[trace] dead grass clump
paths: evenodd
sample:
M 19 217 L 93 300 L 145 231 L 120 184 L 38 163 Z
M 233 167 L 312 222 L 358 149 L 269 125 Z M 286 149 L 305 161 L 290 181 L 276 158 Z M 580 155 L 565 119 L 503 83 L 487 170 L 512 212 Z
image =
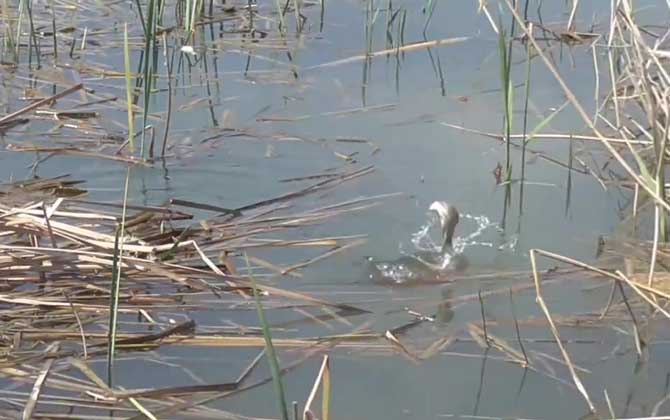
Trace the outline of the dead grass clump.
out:
M 0 373 L 6 383 L 22 389 L 33 385 L 31 396 L 24 392 L 3 393 L 3 398 L 15 400 L 23 410 L 35 411 L 37 399 L 44 412 L 59 412 L 58 406 L 66 403 L 83 410 L 138 410 L 136 403 L 150 411 L 176 407 L 172 396 L 190 394 L 195 407 L 199 393 L 222 396 L 264 383 L 248 384 L 247 377 L 258 361 L 253 362 L 234 383 L 188 386 L 157 384 L 151 389 L 122 391 L 108 387 L 100 378 L 100 368 L 92 369 L 107 352 L 112 277 L 115 260 L 115 233 L 120 221 L 120 205 L 85 200 L 81 182 L 61 177 L 8 183 L 0 189 L 0 299 Z M 192 312 L 253 307 L 251 281 L 238 257 L 264 247 L 305 247 L 326 248 L 322 255 L 330 255 L 360 243 L 362 236 L 315 238 L 299 240 L 262 239 L 263 235 L 295 229 L 374 206 L 382 197 L 368 197 L 291 214 L 287 205 L 307 194 L 333 186 L 369 172 L 366 168 L 324 180 L 303 190 L 231 210 L 180 200 L 164 206 L 128 206 L 121 264 L 122 274 L 119 296 L 119 330 L 116 336 L 116 351 L 143 361 L 141 354 L 167 345 L 264 348 L 260 329 L 241 326 L 201 328 L 188 314 Z M 307 320 L 346 322 L 345 317 L 366 312 L 351 306 L 316 298 L 300 292 L 271 285 L 266 276 L 298 272 L 319 257 L 283 266 L 255 257 L 254 277 L 269 307 L 295 308 L 297 314 Z M 342 336 L 329 339 L 274 339 L 274 346 L 310 350 L 283 369 L 287 371 L 331 345 L 352 339 Z M 216 216 L 197 222 L 187 208 L 208 210 Z M 194 408 L 195 413 L 211 415 L 210 409 Z M 203 303 L 207 296 L 219 303 Z M 28 406 L 17 402 L 28 399 Z

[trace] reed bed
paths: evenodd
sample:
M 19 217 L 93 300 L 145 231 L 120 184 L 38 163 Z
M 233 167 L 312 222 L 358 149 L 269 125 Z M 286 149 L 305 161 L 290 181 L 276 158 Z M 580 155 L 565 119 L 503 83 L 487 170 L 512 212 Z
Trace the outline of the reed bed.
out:
M 126 353 L 151 352 L 162 346 L 264 347 L 261 330 L 243 327 L 201 332 L 197 324 L 188 314 L 192 312 L 241 308 L 253 306 L 253 295 L 268 301 L 269 309 L 280 303 L 308 319 L 325 315 L 332 320 L 366 312 L 353 306 L 329 301 L 265 283 L 262 271 L 279 274 L 309 266 L 310 260 L 282 267 L 256 258 L 243 258 L 264 265 L 253 270 L 261 276 L 257 282 L 243 273 L 242 254 L 263 247 L 317 247 L 333 253 L 361 242 L 361 237 L 321 238 L 285 241 L 280 240 L 264 241 L 259 236 L 302 227 L 371 207 L 383 197 L 368 197 L 290 215 L 283 205 L 365 173 L 359 171 L 321 182 L 311 188 L 222 213 L 213 207 L 207 208 L 218 216 L 196 222 L 188 210 L 208 206 L 181 200 L 162 206 L 128 206 L 124 234 L 116 240 L 115 233 L 121 224 L 120 204 L 98 203 L 71 197 L 75 186 L 82 195 L 81 183 L 63 178 L 32 180 L 4 184 L 0 212 L 0 270 L 2 278 L 0 305 L 2 316 L 2 376 L 19 390 L 33 385 L 33 391 L 23 412 L 33 412 L 39 397 L 41 408 L 72 404 L 85 412 L 111 410 L 135 410 L 133 400 L 150 411 L 172 404 L 166 396 L 231 391 L 241 388 L 248 372 L 235 383 L 147 390 L 118 390 L 102 380 L 100 370 L 90 367 L 108 353 L 110 302 L 114 294 L 112 282 L 117 261 L 121 274 L 118 295 L 118 330 L 115 336 L 117 358 Z M 328 339 L 274 339 L 274 346 L 316 349 L 342 341 L 357 341 L 361 338 L 345 337 Z M 212 296 L 219 304 L 202 304 L 203 296 Z M 191 411 L 192 416 L 215 415 L 201 410 Z M 78 403 L 69 400 L 83 397 L 82 391 L 89 396 Z M 71 418 L 93 418 L 79 412 Z
M 641 359 L 667 326 L 670 291 L 666 175 L 670 120 L 667 33 L 638 24 L 631 0 L 612 1 L 609 25 L 599 32 L 578 28 L 579 0 L 571 3 L 568 23 L 559 27 L 529 16 L 527 3 L 501 0 L 498 20 L 490 4 L 481 1 L 480 10 L 497 36 L 504 115 L 502 134 L 480 131 L 444 121 L 442 125 L 491 137 L 505 145 L 505 162 L 496 178 L 509 189 L 517 181 L 524 187 L 526 158 L 536 157 L 576 174 L 593 176 L 605 188 L 618 188 L 633 197 L 623 228 L 625 238 L 602 238 L 597 261 L 585 262 L 537 248 L 530 251 L 530 271 L 466 274 L 449 282 L 510 281 L 511 285 L 457 296 L 402 301 L 405 321 L 388 328 L 375 328 L 378 315 L 368 308 L 385 302 L 377 296 L 339 300 L 299 291 L 276 279 L 300 279 L 304 268 L 363 243 L 365 235 L 294 238 L 290 232 L 372 208 L 395 194 L 365 197 L 309 208 L 310 197 L 374 172 L 374 165 L 358 165 L 353 155 L 337 150 L 342 143 L 366 143 L 374 155 L 380 148 L 366 139 L 338 139 L 325 148 L 347 164 L 344 169 L 282 180 L 310 182 L 306 187 L 232 209 L 176 198 L 156 206 L 90 200 L 84 182 L 66 176 L 6 182 L 0 186 L 0 370 L 2 382 L 0 418 L 144 419 L 163 418 L 248 418 L 213 407 L 214 402 L 273 382 L 281 418 L 329 418 L 332 395 L 329 350 L 340 347 L 364 356 L 395 355 L 415 364 L 440 355 L 497 360 L 533 372 L 581 396 L 590 414 L 615 417 L 609 398 L 594 397 L 582 380 L 591 371 L 577 362 L 570 348 L 576 345 L 600 348 L 604 340 L 566 337 L 565 330 L 630 331 L 631 344 Z M 287 133 L 219 123 L 213 104 L 219 74 L 205 56 L 233 52 L 247 60 L 243 71 L 249 83 L 300 84 L 299 74 L 362 61 L 366 85 L 370 61 L 436 48 L 466 42 L 465 37 L 405 42 L 407 6 L 386 5 L 386 45 L 377 51 L 372 38 L 381 3 L 366 2 L 365 52 L 301 69 L 292 59 L 301 42 L 313 38 L 306 15 L 311 8 L 323 29 L 326 2 L 224 2 L 134 2 L 130 13 L 123 4 L 80 1 L 75 18 L 70 3 L 20 1 L 16 6 L 0 3 L 1 50 L 6 114 L 0 118 L 0 133 L 7 151 L 34 155 L 33 172 L 47 159 L 60 155 L 102 160 L 130 167 L 174 164 L 183 153 L 231 139 L 296 140 L 322 145 L 321 141 Z M 115 363 L 129 360 L 144 367 L 161 362 L 188 376 L 188 368 L 164 356 L 165 350 L 186 349 L 248 350 L 249 358 L 229 380 L 218 383 L 153 383 L 143 388 L 126 389 L 113 376 Z M 592 53 L 597 81 L 596 109 L 587 112 L 558 70 L 553 52 L 565 46 L 579 46 Z M 611 286 L 610 300 L 601 310 L 585 313 L 558 314 L 547 297 L 555 288 L 582 287 L 586 284 Z M 552 73 L 567 99 L 532 128 L 527 104 L 533 93 L 531 78 L 539 71 Z M 316 357 L 324 357 L 303 407 L 288 405 L 281 377 Z M 409 334 L 424 326 L 448 322 L 454 311 L 466 305 L 477 306 L 482 316 L 447 334 L 417 337 Z M 365 105 L 359 108 L 303 115 L 257 114 L 254 121 L 291 123 L 322 117 L 394 110 L 397 104 Z M 177 143 L 185 132 L 171 127 L 173 113 L 208 112 L 213 127 L 189 130 L 191 147 Z M 234 319 L 214 327 L 196 319 L 201 313 L 257 310 L 260 326 L 241 325 Z M 572 133 L 553 133 L 546 128 L 556 115 L 571 105 L 588 129 Z M 255 252 L 269 248 L 312 250 L 311 257 L 279 262 L 262 259 Z M 523 122 L 515 121 L 514 70 L 523 49 Z M 567 162 L 530 145 L 549 139 L 571 142 Z M 512 316 L 491 319 L 486 310 L 490 298 L 508 298 Z M 518 313 L 515 301 L 535 296 L 542 317 Z M 604 162 L 586 162 L 572 147 L 574 141 L 588 151 L 607 152 Z M 110 15 L 121 17 L 117 29 L 101 29 L 96 23 Z M 424 38 L 437 2 L 425 1 Z M 273 323 L 274 311 L 289 311 L 294 319 Z M 252 69 L 251 62 L 269 63 L 273 69 Z M 261 360 L 268 360 L 271 372 L 259 374 Z M 295 325 L 315 326 L 313 334 L 296 329 Z M 192 88 L 204 93 L 194 99 L 185 96 Z M 544 331 L 543 338 L 527 335 L 530 329 Z M 539 268 L 538 259 L 551 261 L 549 268 Z M 520 150 L 520 171 L 512 161 Z M 107 57 L 112 48 L 124 54 Z
M 504 107 L 503 134 L 488 133 L 446 122 L 442 125 L 497 139 L 507 147 L 506 167 L 499 172 L 499 182 L 509 185 L 513 179 L 508 147 L 521 149 L 521 188 L 523 188 L 526 155 L 530 153 L 567 169 L 569 185 L 573 172 L 591 175 L 606 190 L 618 189 L 630 198 L 618 234 L 600 240 L 596 260 L 584 262 L 543 249 L 530 249 L 530 256 L 536 300 L 572 384 L 571 388 L 583 399 L 587 416 L 617 418 L 615 407 L 619 407 L 624 403 L 609 400 L 608 389 L 589 389 L 584 380 L 592 373 L 576 365 L 576 356 L 570 349 L 572 330 L 579 327 L 604 331 L 613 328 L 623 328 L 630 340 L 628 344 L 638 356 L 638 362 L 642 364 L 649 360 L 650 347 L 667 333 L 670 314 L 667 310 L 668 288 L 667 216 L 670 209 L 667 198 L 667 172 L 670 80 L 668 76 L 668 27 L 646 27 L 638 18 L 634 2 L 627 0 L 610 2 L 609 22 L 599 31 L 578 31 L 574 20 L 581 2 L 573 1 L 570 18 L 565 26 L 544 24 L 540 17 L 528 17 L 528 3 L 505 0 L 497 3 L 512 22 L 510 35 L 503 27 L 502 21 L 494 22 L 489 4 L 481 9 L 488 17 L 493 30 L 499 34 Z M 575 110 L 586 130 L 567 133 L 541 133 L 554 114 L 550 115 L 528 133 L 527 128 L 527 108 L 523 111 L 522 132 L 513 135 L 509 128 L 518 122 L 511 116 L 510 87 L 512 80 L 509 64 L 513 50 L 512 43 L 515 50 L 524 49 L 523 72 L 527 107 L 531 72 L 549 72 L 560 87 L 567 101 L 557 107 L 558 113 L 567 106 Z M 548 301 L 555 292 L 549 290 L 551 282 L 539 268 L 540 262 L 584 270 L 579 277 L 609 284 L 611 291 L 607 305 L 591 314 L 566 314 Z M 556 49 L 578 45 L 592 55 L 596 81 L 595 110 L 588 110 L 567 79 L 563 77 Z M 482 326 L 470 327 L 470 332 L 483 348 L 495 348 L 526 369 L 529 364 L 527 348 L 519 333 L 516 345 L 491 336 L 491 319 L 487 321 L 482 309 Z M 540 151 L 526 148 L 527 144 L 550 140 L 570 142 L 568 163 L 562 162 Z M 659 415 L 666 400 L 662 398 L 648 414 L 650 419 Z M 531 325 L 530 320 L 516 320 L 504 321 L 507 326 Z M 581 152 L 576 152 L 572 143 L 581 145 Z M 523 209 L 523 191 L 520 197 L 520 208 Z M 483 309 L 487 300 L 479 298 Z M 602 346 L 594 342 L 596 350 Z

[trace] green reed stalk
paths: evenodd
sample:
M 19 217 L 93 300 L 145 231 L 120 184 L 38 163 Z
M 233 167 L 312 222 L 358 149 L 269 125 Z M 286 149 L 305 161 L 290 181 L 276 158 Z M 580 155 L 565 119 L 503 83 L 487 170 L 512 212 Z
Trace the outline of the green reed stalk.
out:
M 51 0 L 50 5 L 51 10 L 52 14 L 52 38 L 53 46 L 54 60 L 54 64 L 55 66 L 58 59 L 57 37 L 56 22 L 55 7 L 54 2 L 55 1 Z
M 139 19 L 141 23 L 143 31 L 145 35 L 145 37 L 148 32 L 148 29 L 147 29 L 145 20 L 140 2 L 140 0 L 135 0 L 136 5 L 138 12 Z
M 127 116 L 128 120 L 128 140 L 131 153 L 134 153 L 135 149 L 134 140 L 134 131 L 133 98 L 133 90 L 131 78 L 130 59 L 130 53 L 128 39 L 128 25 L 126 22 L 124 25 L 124 73 L 126 85 Z
M 324 27 L 325 9 L 325 1 L 327 0 L 319 0 L 320 2 L 320 18 L 319 31 L 322 32 Z
M 32 51 L 34 48 L 37 64 L 37 68 L 41 68 L 41 55 L 39 47 L 37 40 L 37 36 L 33 18 L 32 9 L 32 0 L 27 0 L 26 7 L 28 12 L 29 26 L 30 30 L 29 43 L 30 46 L 29 51 L 29 64 L 30 66 L 32 55 Z
M 275 0 L 275 8 L 276 6 L 277 13 L 279 20 L 279 25 L 278 29 L 280 33 L 280 35 L 283 35 L 285 28 L 284 10 L 281 4 L 281 0 Z
M 165 123 L 162 146 L 161 151 L 161 158 L 164 159 L 167 146 L 171 119 L 172 115 L 172 97 L 173 93 L 172 84 L 172 77 L 171 64 L 168 55 L 167 38 L 165 32 L 162 35 L 164 57 L 165 61 L 165 66 L 167 73 L 168 92 L 167 105 L 167 113 Z
M 192 0 L 186 0 L 183 4 L 183 23 L 184 27 L 183 28 L 185 32 L 188 32 L 190 27 L 190 18 L 191 12 L 190 14 Z
M 190 9 L 187 8 L 188 18 L 188 26 L 186 29 L 190 37 L 194 31 L 197 14 L 201 7 L 201 0 L 188 0 L 188 4 L 190 7 Z
M 152 52 L 156 43 L 155 36 L 156 27 L 155 22 L 155 0 L 149 0 L 148 5 L 146 26 L 144 54 L 143 53 L 144 63 L 143 69 L 144 87 L 144 103 L 142 133 L 140 151 L 141 158 L 144 158 L 144 153 L 147 121 L 150 109 L 151 91 L 152 85 L 151 81 L 153 76 L 152 73 Z
M 301 0 L 294 0 L 294 11 L 296 23 L 296 30 L 299 34 L 302 30 L 301 9 Z
M 500 72 L 504 104 L 504 130 L 506 142 L 506 177 L 509 182 L 511 175 L 511 135 L 513 112 L 513 97 L 511 75 L 511 61 L 508 55 L 508 51 L 506 43 L 506 33 L 503 28 L 502 21 L 500 19 L 498 39 L 498 50 L 500 58 Z
M 366 53 L 368 55 L 370 55 L 373 49 L 373 39 L 374 25 L 380 11 L 380 8 L 374 9 L 374 0 L 368 0 L 368 6 L 366 9 L 366 20 L 365 31 Z
M 386 44 L 385 49 L 390 49 L 393 45 L 392 27 L 393 19 L 393 7 L 392 0 L 388 0 L 385 14 L 386 18 Z
M 113 372 L 115 353 L 115 344 L 118 321 L 118 312 L 122 265 L 122 259 L 125 230 L 125 226 L 129 184 L 131 167 L 128 167 L 125 179 L 124 193 L 121 222 L 116 231 L 113 259 L 112 272 L 112 280 L 110 290 L 110 312 L 108 330 L 108 337 L 107 371 L 108 375 L 107 380 L 107 384 L 110 388 L 113 387 Z
M 400 22 L 400 33 L 399 46 L 404 47 L 406 43 L 405 42 L 405 33 L 406 23 L 407 13 L 407 9 L 403 10 L 402 18 Z M 404 51 L 403 53 L 403 58 L 404 56 Z
M 254 299 L 265 342 L 266 356 L 269 363 L 278 406 L 280 410 L 282 420 L 289 420 L 289 413 L 288 406 L 286 402 L 285 394 L 278 359 L 272 341 L 270 328 L 266 318 L 262 304 L 260 300 L 258 289 L 254 278 L 249 270 L 249 276 L 252 287 Z M 248 271 L 250 266 L 247 254 L 245 252 L 245 258 Z
M 13 56 L 14 62 L 18 64 L 18 57 L 16 47 L 14 40 L 12 25 L 12 20 L 7 0 L 2 0 L 2 8 L 3 12 L 2 16 L 4 21 L 5 35 L 3 41 L 4 46 L 3 51 L 4 56 L 4 49 L 11 51 Z
M 157 22 L 159 26 L 163 26 L 164 24 L 164 19 L 165 5 L 166 1 L 164 0 L 159 0 L 159 3 L 157 8 L 158 12 Z
M 665 187 L 665 154 L 667 143 L 667 137 L 668 129 L 670 129 L 670 119 L 666 118 L 664 130 L 660 130 L 658 126 L 660 123 L 654 114 L 655 127 L 654 132 L 654 144 L 657 149 L 657 158 L 655 174 L 655 181 L 657 193 L 664 201 L 667 201 Z M 668 232 L 667 213 L 661 210 L 658 205 L 656 206 L 658 215 L 660 219 L 658 224 L 661 241 L 668 242 Z
M 519 214 L 523 214 L 523 198 L 525 178 L 526 153 L 527 139 L 528 108 L 530 92 L 531 60 L 531 47 L 527 42 L 526 47 L 527 52 L 526 63 L 526 71 L 525 94 L 524 104 L 523 125 L 522 150 L 521 155 L 521 165 L 520 186 L 519 209 Z
M 16 30 L 16 34 L 15 41 L 16 39 L 15 50 L 15 55 L 17 63 L 18 63 L 20 55 L 21 35 L 22 23 L 26 0 L 20 0 L 18 7 L 18 13 Z
M 425 37 L 435 9 L 437 4 L 437 1 L 433 0 L 426 0 L 426 2 L 423 9 L 424 14 L 426 15 L 424 23 L 423 32 L 424 37 Z

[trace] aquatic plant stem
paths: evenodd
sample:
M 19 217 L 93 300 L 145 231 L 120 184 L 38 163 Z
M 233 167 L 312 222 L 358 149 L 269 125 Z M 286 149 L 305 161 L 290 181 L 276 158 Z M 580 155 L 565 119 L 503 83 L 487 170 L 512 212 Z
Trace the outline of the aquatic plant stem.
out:
M 147 121 L 150 108 L 151 90 L 151 81 L 152 77 L 151 68 L 151 52 L 155 43 L 155 0 L 148 0 L 147 17 L 145 39 L 145 44 L 143 57 L 144 59 L 143 75 L 144 83 L 144 103 L 142 131 L 140 154 L 141 158 L 144 158 L 144 153 Z
M 531 46 L 527 44 L 526 47 L 526 72 L 525 95 L 524 104 L 522 140 L 521 161 L 520 190 L 519 207 L 519 215 L 523 215 L 523 206 L 524 188 L 525 178 L 526 156 L 526 148 L 528 140 L 527 135 L 528 110 L 530 91 L 531 60 Z M 532 32 L 532 23 L 529 26 Z M 511 140 L 508 136 L 508 141 Z
M 170 126 L 172 114 L 172 77 L 171 66 L 170 61 L 168 57 L 167 38 L 165 33 L 162 34 L 163 46 L 163 50 L 167 75 L 168 90 L 167 107 L 167 112 L 161 150 L 161 158 L 164 159 L 167 146 Z
M 550 330 L 569 370 L 573 380 L 578 390 L 584 399 L 591 413 L 597 415 L 596 409 L 583 383 L 579 377 L 568 353 L 564 346 L 550 312 L 544 300 L 541 285 L 541 281 L 536 262 L 537 249 L 530 249 L 530 257 L 536 294 L 536 301 L 542 310 L 549 324 Z
M 131 154 L 133 154 L 135 150 L 134 137 L 134 125 L 133 102 L 133 91 L 131 79 L 130 58 L 130 54 L 128 42 L 128 25 L 126 21 L 124 25 L 124 73 L 126 85 L 127 118 L 128 122 L 128 141 Z
M 118 318 L 118 312 L 122 265 L 126 215 L 129 184 L 131 173 L 131 167 L 128 167 L 126 172 L 121 222 L 117 229 L 115 238 L 114 253 L 112 273 L 112 280 L 110 288 L 110 308 L 108 332 L 107 383 L 108 387 L 113 388 L 113 372 L 115 353 L 115 346 Z
M 250 280 L 258 316 L 262 329 L 263 335 L 265 340 L 266 356 L 271 369 L 272 379 L 282 420 L 289 420 L 289 413 L 284 391 L 278 359 L 273 345 L 270 328 L 266 318 L 259 294 L 258 288 L 254 277 L 250 271 L 250 265 L 248 255 L 244 253 L 247 268 L 249 271 L 248 275 Z

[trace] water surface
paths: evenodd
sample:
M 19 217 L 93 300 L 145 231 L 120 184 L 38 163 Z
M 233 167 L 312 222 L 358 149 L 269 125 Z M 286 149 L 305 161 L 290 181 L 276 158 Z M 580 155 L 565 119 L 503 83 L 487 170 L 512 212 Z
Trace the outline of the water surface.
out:
M 499 134 L 504 122 L 496 35 L 475 2 L 439 2 L 424 37 L 429 40 L 468 36 L 467 42 L 329 67 L 314 66 L 365 53 L 366 5 L 350 0 L 328 3 L 321 31 L 318 4 L 304 10 L 307 17 L 305 33 L 287 35 L 291 58 L 282 50 L 239 48 L 217 24 L 201 26 L 196 35 L 198 57 L 189 57 L 175 74 L 174 109 L 167 166 L 133 169 L 131 192 L 133 204 L 160 204 L 173 197 L 233 208 L 294 190 L 313 182 L 281 182 L 287 179 L 374 164 L 375 172 L 295 204 L 309 208 L 363 196 L 400 192 L 377 207 L 281 235 L 295 238 L 366 233 L 368 242 L 301 270 L 303 277 L 264 276 L 263 281 L 371 310 L 368 314 L 348 319 L 355 326 L 370 321 L 369 329 L 380 333 L 413 320 L 407 309 L 432 316 L 443 299 L 529 282 L 530 277 L 460 281 L 450 285 L 395 289 L 371 284 L 365 276 L 365 256 L 392 258 L 408 250 L 411 235 L 424 223 L 426 210 L 433 200 L 446 200 L 471 217 L 485 217 L 492 223 L 464 250 L 470 262 L 470 274 L 529 270 L 528 250 L 537 247 L 586 261 L 594 260 L 598 235 L 613 234 L 620 220 L 619 209 L 631 198 L 617 190 L 606 190 L 593 178 L 535 156 L 527 157 L 522 213 L 518 182 L 511 187 L 511 205 L 505 210 L 506 189 L 495 181 L 494 170 L 505 163 L 505 147 L 495 139 L 442 125 L 447 123 Z M 416 364 L 397 354 L 345 348 L 332 350 L 333 387 L 332 412 L 336 418 L 414 419 L 481 416 L 560 419 L 581 417 L 587 410 L 572 384 L 566 367 L 544 358 L 555 377 L 530 371 L 501 359 L 500 352 L 481 350 L 465 333 L 469 321 L 482 319 L 477 300 L 454 306 L 448 322 L 428 322 L 408 332 L 406 345 L 420 349 L 442 336 L 453 334 L 464 339 L 428 360 Z M 606 387 L 618 415 L 648 415 L 649 405 L 661 398 L 666 374 L 662 345 L 653 347 L 650 363 L 636 373 L 632 342 L 620 331 L 565 329 L 564 333 L 590 343 L 568 345 L 576 364 L 591 371 L 583 377 L 601 408 Z M 150 357 L 174 362 L 184 368 L 172 368 L 142 359 L 120 361 L 118 382 L 129 388 L 168 384 L 208 383 L 232 381 L 258 350 L 174 347 L 159 350 Z M 134 2 L 124 7 L 113 6 L 105 18 L 93 9 L 71 19 L 91 26 L 90 40 L 115 43 L 116 48 L 79 50 L 73 63 L 122 70 L 122 21 L 136 21 Z M 34 174 L 46 177 L 65 173 L 86 180 L 92 199 L 118 201 L 122 196 L 124 165 L 73 157 L 54 157 L 40 164 Z M 556 63 L 587 109 L 594 110 L 594 77 L 590 45 L 556 45 L 549 47 Z M 537 59 L 533 64 L 528 127 L 535 125 L 564 102 L 563 93 Z M 587 312 L 604 305 L 608 290 L 583 291 L 581 278 L 551 289 L 548 301 L 557 312 Z M 276 417 L 270 384 L 215 403 L 220 408 L 250 416 Z M 287 309 L 268 311 L 273 325 L 288 326 L 276 336 L 305 337 L 350 332 L 353 326 L 290 321 L 302 318 Z M 221 325 L 229 319 L 240 325 L 258 325 L 252 306 L 239 310 L 219 309 L 213 297 L 210 310 L 187 314 L 201 325 Z M 123 79 L 104 78 L 88 72 L 61 68 L 53 70 L 69 82 L 78 78 L 98 96 L 124 95 Z M 289 399 L 304 402 L 319 365 L 316 360 L 285 376 Z M 425 17 L 420 0 L 392 4 L 406 11 L 405 43 L 422 41 Z M 581 2 L 576 26 L 583 31 L 606 28 L 609 9 L 600 2 Z M 30 176 L 34 155 L 3 152 L 0 156 L 2 178 Z M 514 132 L 521 132 L 525 50 L 518 44 L 513 51 L 516 112 Z M 21 66 L 13 73 L 3 72 L 5 110 L 19 107 L 12 97 L 32 74 Z M 536 140 L 529 147 L 567 165 L 570 145 L 564 140 Z M 5 138 L 13 143 L 42 138 L 52 123 L 46 120 L 13 130 Z M 313 255 L 311 250 L 263 250 L 256 255 L 286 266 Z M 542 130 L 561 133 L 580 132 L 584 126 L 568 108 Z M 503 294 L 486 301 L 486 319 L 512 319 L 509 295 Z M 126 116 L 122 108 L 100 106 L 106 131 L 122 133 Z M 543 2 L 543 20 L 558 28 L 567 20 L 565 2 Z M 515 309 L 520 319 L 541 317 L 531 292 L 516 294 Z M 374 2 L 380 10 L 373 27 L 372 51 L 385 49 L 385 2 Z M 638 3 L 640 19 L 661 24 L 668 11 L 659 2 Z M 575 142 L 576 156 L 592 166 L 603 157 L 596 145 Z M 151 104 L 151 111 L 164 116 L 167 102 L 163 78 Z M 521 326 L 525 338 L 550 338 L 546 327 Z M 529 349 L 561 357 L 553 343 L 534 343 Z M 508 323 L 493 331 L 516 345 L 513 326 Z M 466 217 L 456 233 L 464 237 L 478 227 Z M 520 172 L 520 152 L 512 151 L 515 178 Z M 45 95 L 50 94 L 51 84 L 37 81 L 34 86 Z M 298 351 L 282 351 L 283 361 L 298 358 Z M 272 16 L 272 5 L 258 4 L 263 14 Z M 132 25 L 133 40 L 140 41 L 139 25 Z M 236 137 L 223 129 L 246 133 Z M 619 343 L 619 351 L 607 353 Z

